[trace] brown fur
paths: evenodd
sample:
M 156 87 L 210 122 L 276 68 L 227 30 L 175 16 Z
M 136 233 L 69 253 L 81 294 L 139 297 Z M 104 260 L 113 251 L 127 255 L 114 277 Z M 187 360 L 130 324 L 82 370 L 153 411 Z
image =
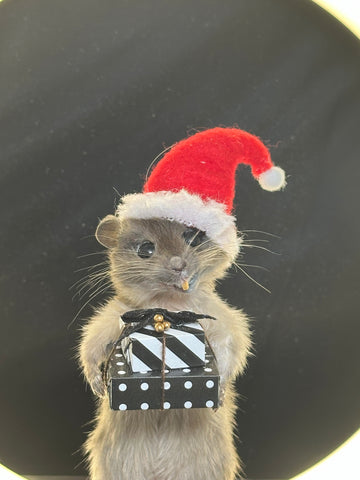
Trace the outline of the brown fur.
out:
M 86 443 L 91 480 L 233 480 L 241 469 L 233 441 L 233 427 L 235 408 L 235 396 L 232 385 L 236 376 L 244 371 L 251 346 L 250 333 L 247 319 L 244 313 L 230 306 L 215 293 L 215 281 L 223 277 L 231 262 L 226 253 L 208 239 L 195 248 L 186 244 L 182 235 L 187 227 L 175 222 L 157 219 L 146 220 L 130 219 L 121 221 L 116 217 L 108 216 L 100 224 L 97 230 L 97 239 L 104 245 L 108 247 L 111 267 L 110 274 L 117 295 L 96 312 L 84 328 L 79 350 L 80 361 L 85 376 L 95 393 L 100 397 L 95 428 Z M 223 405 L 215 411 L 211 409 L 129 411 L 119 412 L 110 410 L 108 400 L 101 380 L 100 365 L 106 359 L 108 345 L 120 336 L 119 316 L 129 309 L 164 307 L 170 310 L 189 310 L 214 316 L 218 321 L 202 320 L 206 335 L 216 356 L 221 379 L 221 386 L 225 393 Z M 137 255 L 136 246 L 145 240 L 155 243 L 155 253 L 145 260 Z M 179 287 L 184 278 L 191 278 L 189 291 L 185 292 Z

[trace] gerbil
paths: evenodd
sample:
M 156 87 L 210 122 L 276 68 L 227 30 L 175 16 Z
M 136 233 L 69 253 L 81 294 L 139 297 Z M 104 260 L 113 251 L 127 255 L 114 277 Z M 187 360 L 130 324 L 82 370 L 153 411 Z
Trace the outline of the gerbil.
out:
M 109 249 L 111 278 L 116 294 L 85 326 L 80 347 L 80 358 L 84 373 L 94 392 L 100 396 L 96 425 L 86 444 L 91 480 L 233 480 L 240 467 L 233 441 L 233 427 L 235 407 L 234 378 L 244 370 L 251 345 L 247 318 L 242 312 L 229 306 L 215 293 L 215 282 L 222 278 L 238 253 L 240 242 L 236 235 L 235 218 L 231 215 L 235 190 L 235 171 L 239 163 L 250 165 L 252 174 L 262 188 L 272 192 L 280 190 L 286 186 L 285 171 L 272 163 L 269 151 L 259 138 L 237 128 L 216 128 L 199 132 L 175 144 L 156 165 L 144 184 L 142 193 L 125 195 L 117 207 L 116 216 L 108 216 L 99 224 L 96 235 L 99 242 Z M 173 311 L 187 310 L 215 317 L 216 321 L 206 318 L 200 321 L 217 360 L 221 387 L 225 393 L 223 405 L 215 411 L 209 408 L 197 409 L 130 411 L 111 411 L 105 394 L 100 371 L 101 364 L 106 360 L 109 345 L 118 339 L 120 333 L 119 316 L 129 310 L 163 308 Z
M 95 313 L 84 328 L 79 351 L 81 365 L 86 379 L 99 398 L 96 426 L 89 436 L 85 447 L 88 458 L 91 480 L 233 480 L 240 470 L 240 464 L 233 441 L 235 398 L 233 383 L 237 375 L 244 371 L 251 346 L 250 333 L 247 318 L 243 312 L 232 307 L 219 297 L 215 290 L 216 281 L 224 276 L 233 259 L 222 248 L 207 237 L 206 233 L 174 221 L 156 218 L 148 219 L 121 219 L 117 216 L 108 215 L 100 223 L 96 232 L 97 240 L 108 249 L 110 261 L 110 274 L 116 295 Z M 221 380 L 221 385 L 225 392 L 223 405 L 216 410 L 207 408 L 195 409 L 132 411 L 114 411 L 110 409 L 101 376 L 100 367 L 107 357 L 109 344 L 117 340 L 120 334 L 119 315 L 130 310 L 155 307 L 165 308 L 172 311 L 187 310 L 211 315 L 218 320 L 200 320 L 216 357 Z M 188 291 L 182 288 L 183 282 L 188 282 Z

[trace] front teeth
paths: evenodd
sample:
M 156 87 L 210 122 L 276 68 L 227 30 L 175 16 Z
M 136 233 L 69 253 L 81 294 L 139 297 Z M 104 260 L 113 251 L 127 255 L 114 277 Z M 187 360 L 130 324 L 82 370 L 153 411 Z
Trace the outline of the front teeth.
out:
M 182 290 L 185 291 L 189 290 L 189 282 L 186 280 L 184 280 L 181 285 Z

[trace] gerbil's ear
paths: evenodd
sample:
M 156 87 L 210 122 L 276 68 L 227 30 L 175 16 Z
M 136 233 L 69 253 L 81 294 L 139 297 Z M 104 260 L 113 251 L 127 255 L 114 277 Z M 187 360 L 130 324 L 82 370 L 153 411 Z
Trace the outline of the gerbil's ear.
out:
M 120 229 L 120 222 L 119 218 L 113 215 L 108 215 L 103 219 L 102 219 L 98 226 L 96 230 L 95 236 L 99 243 L 108 248 L 116 247 L 117 243 Z

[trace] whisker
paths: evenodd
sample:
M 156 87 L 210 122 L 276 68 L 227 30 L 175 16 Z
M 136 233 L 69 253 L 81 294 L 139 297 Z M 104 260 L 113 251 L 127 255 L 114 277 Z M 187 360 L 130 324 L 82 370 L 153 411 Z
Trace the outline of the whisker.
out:
M 166 152 L 171 149 L 174 144 L 164 149 L 153 159 L 148 168 L 146 174 L 146 182 L 148 179 L 148 175 L 149 177 L 150 170 L 156 161 Z
M 96 293 L 96 295 L 92 295 L 87 301 L 79 310 L 73 319 L 69 324 L 67 327 L 68 330 L 79 316 L 80 314 L 84 309 L 94 298 L 102 293 L 103 293 L 111 286 L 111 282 L 104 287 L 104 288 Z
M 240 228 L 240 234 L 241 232 L 245 233 L 249 233 L 247 232 L 254 233 L 260 233 L 274 237 L 280 239 L 281 237 L 275 234 L 263 231 L 250 229 L 242 230 Z
M 267 239 L 250 239 L 246 238 L 246 241 L 249 242 L 263 242 L 268 243 L 271 242 Z
M 241 266 L 242 267 L 247 267 L 260 269 L 264 271 L 270 272 L 271 271 L 267 268 L 262 266 L 249 264 L 245 264 L 236 262 L 233 262 L 233 265 L 237 267 Z
M 98 295 L 98 293 L 102 291 L 111 285 L 111 280 L 106 281 L 103 285 L 99 285 L 97 289 L 89 295 L 89 298 L 92 299 Z
M 77 288 L 78 285 L 80 285 L 88 280 L 88 276 L 85 276 L 78 280 L 69 287 L 68 290 L 70 291 L 75 288 Z
M 75 258 L 80 259 L 85 258 L 90 256 L 97 255 L 103 255 L 107 254 L 107 250 L 102 250 L 104 251 L 95 252 L 82 255 L 81 255 Z
M 102 267 L 104 268 L 98 269 L 98 270 L 91 273 L 87 274 L 83 277 L 76 283 L 82 283 L 82 279 L 83 280 L 87 281 L 88 279 L 90 281 L 95 279 L 100 276 L 106 275 L 109 270 L 109 267 L 107 266 Z
M 80 240 L 83 240 L 91 238 L 96 238 L 95 234 L 91 234 L 89 235 L 85 235 L 87 236 L 80 237 Z
M 240 248 L 244 247 L 251 248 L 257 248 L 268 252 L 269 253 L 277 255 L 281 255 L 281 253 L 275 252 L 271 250 L 261 246 L 257 245 L 242 244 L 241 243 Z
M 83 267 L 74 271 L 74 273 L 76 273 L 87 270 L 92 270 L 100 266 L 107 265 L 109 265 L 108 261 L 104 261 L 97 264 L 85 267 Z
M 93 283 L 86 284 L 73 296 L 73 300 L 76 296 L 77 295 L 79 295 L 79 301 L 87 295 L 88 293 L 99 285 L 100 286 L 103 281 L 106 280 L 107 275 L 100 276 L 97 280 L 92 282 Z M 85 289 L 84 294 L 83 292 L 80 296 L 81 291 L 83 290 Z M 86 287 L 89 286 L 89 287 L 87 290 Z
M 123 197 L 122 196 L 116 188 L 117 187 L 112 186 L 114 187 L 112 187 L 115 192 L 119 197 L 119 199 Z
M 245 276 L 255 283 L 257 285 L 263 289 L 270 294 L 271 294 L 271 291 L 265 287 L 257 281 L 249 274 L 242 268 L 238 265 L 239 268 Z
M 107 266 L 106 268 L 102 269 L 101 268 L 98 272 L 94 272 L 89 275 L 87 275 L 78 280 L 73 284 L 69 287 L 69 291 L 73 289 L 74 288 L 76 288 L 84 283 L 88 282 L 89 280 L 94 278 L 98 276 L 99 275 L 103 274 L 105 275 L 108 270 Z

